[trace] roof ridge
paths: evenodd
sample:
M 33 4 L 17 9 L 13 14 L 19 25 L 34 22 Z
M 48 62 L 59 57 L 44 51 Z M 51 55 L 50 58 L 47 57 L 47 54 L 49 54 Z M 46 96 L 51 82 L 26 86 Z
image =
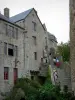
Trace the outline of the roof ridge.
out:
M 31 11 L 31 10 L 35 8 L 30 8 L 32 9 L 29 9 L 20 13 L 15 15 L 11 17 L 10 16 L 10 20 L 12 20 L 14 22 L 18 21 L 25 18 Z
M 17 14 L 10 17 L 11 18 L 15 16 L 23 13 L 29 10 L 34 9 L 32 8 L 27 10 L 26 10 Z

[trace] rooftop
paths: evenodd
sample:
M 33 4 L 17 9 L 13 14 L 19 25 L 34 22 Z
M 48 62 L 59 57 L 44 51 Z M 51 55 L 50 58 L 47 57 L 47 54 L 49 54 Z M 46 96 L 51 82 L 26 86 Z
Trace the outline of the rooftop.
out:
M 31 12 L 33 8 L 30 9 L 25 11 L 14 16 L 10 17 L 10 21 L 11 20 L 14 22 L 16 22 L 26 18 L 29 13 Z
M 0 13 L 0 19 L 12 24 L 23 29 L 23 28 L 19 26 L 12 21 L 11 20 Z

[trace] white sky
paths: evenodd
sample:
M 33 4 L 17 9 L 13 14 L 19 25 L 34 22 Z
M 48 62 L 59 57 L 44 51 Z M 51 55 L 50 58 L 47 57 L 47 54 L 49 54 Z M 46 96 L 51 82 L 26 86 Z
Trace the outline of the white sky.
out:
M 45 23 L 48 31 L 56 36 L 57 39 L 60 44 L 61 40 L 63 42 L 67 42 L 69 39 L 69 0 L 0 0 L 0 10 L 3 15 L 3 9 L 6 7 L 10 8 L 10 16 L 12 16 L 18 13 L 22 12 L 26 10 L 34 7 L 37 11 L 40 19 L 41 19 L 42 23 Z

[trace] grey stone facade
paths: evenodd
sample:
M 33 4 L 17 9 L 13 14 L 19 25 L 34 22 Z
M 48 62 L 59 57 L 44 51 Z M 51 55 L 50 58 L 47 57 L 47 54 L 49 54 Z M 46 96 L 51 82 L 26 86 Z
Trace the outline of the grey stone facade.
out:
M 22 27 L 26 29 L 25 38 L 25 67 L 26 65 L 25 69 L 26 73 L 25 71 L 26 76 L 30 74 L 30 71 L 34 71 L 38 72 L 39 70 L 39 69 L 41 62 L 42 57 L 43 59 L 44 52 L 47 57 L 47 53 L 50 52 L 50 48 L 52 48 L 56 49 L 57 45 L 56 37 L 54 36 L 48 32 L 47 31 L 45 24 L 43 25 L 40 20 L 38 16 L 37 11 L 33 8 L 29 14 L 28 15 L 28 16 L 23 19 L 19 20 L 21 19 L 18 20 L 16 19 L 18 19 L 20 15 L 13 16 L 11 19 L 13 20 L 17 20 L 17 21 L 15 21 L 15 23 Z M 35 60 L 34 56 L 34 52 L 38 53 L 37 54 L 37 60 Z M 46 54 L 45 47 L 48 46 L 48 50 Z M 47 61 L 48 63 L 48 58 L 45 57 L 44 61 L 46 62 Z M 34 30 L 34 25 L 33 27 L 34 22 L 36 25 L 36 30 Z M 33 42 L 35 42 L 33 37 L 36 37 L 36 44 Z
M 5 10 L 5 16 L 1 14 L 0 15 L 0 91 L 2 92 L 6 92 L 10 91 L 11 88 L 14 84 L 14 69 L 16 68 L 18 71 L 17 78 L 26 77 L 32 77 L 33 74 L 36 78 L 36 76 L 40 71 L 40 65 L 42 61 L 42 58 L 44 63 L 48 63 L 49 60 L 48 57 L 47 57 L 50 52 L 51 47 L 52 48 L 56 49 L 57 45 L 56 37 L 48 32 L 47 31 L 46 26 L 42 24 L 39 18 L 35 9 L 33 8 L 30 12 L 26 17 L 26 18 L 19 20 L 15 22 L 9 18 L 9 10 L 7 7 Z M 7 72 L 7 68 L 8 70 L 8 80 L 6 76 L 6 80 L 5 78 L 5 74 L 6 74 L 4 70 Z M 44 77 L 43 72 L 44 72 L 43 70 L 45 69 L 42 69 L 42 74 Z
M 14 68 L 17 68 L 18 70 L 18 76 L 19 78 L 22 77 L 24 69 L 24 48 L 23 50 L 24 46 L 24 36 L 23 31 L 25 30 L 17 26 L 12 24 L 12 23 L 5 21 L 7 20 L 0 19 L 0 91 L 5 92 L 6 92 L 13 86 L 14 82 L 14 77 L 13 72 Z M 9 70 L 8 75 L 9 75 L 7 80 L 5 79 L 4 78 L 4 68 L 8 68 L 8 72 Z M 16 29 L 18 30 L 17 34 L 17 38 L 16 36 L 13 36 L 13 32 L 14 33 Z M 19 63 L 15 63 L 15 59 L 16 61 Z M 12 28 L 13 30 L 10 29 Z M 17 33 L 14 34 L 15 35 Z

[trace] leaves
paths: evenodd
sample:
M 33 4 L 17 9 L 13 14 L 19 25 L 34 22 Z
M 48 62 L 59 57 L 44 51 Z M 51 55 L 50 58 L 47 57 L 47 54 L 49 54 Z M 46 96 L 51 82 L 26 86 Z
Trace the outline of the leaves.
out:
M 59 55 L 63 57 L 62 58 L 64 62 L 67 61 L 67 63 L 70 59 L 70 48 L 69 43 L 61 43 L 59 46 L 58 44 L 57 53 L 61 54 Z

